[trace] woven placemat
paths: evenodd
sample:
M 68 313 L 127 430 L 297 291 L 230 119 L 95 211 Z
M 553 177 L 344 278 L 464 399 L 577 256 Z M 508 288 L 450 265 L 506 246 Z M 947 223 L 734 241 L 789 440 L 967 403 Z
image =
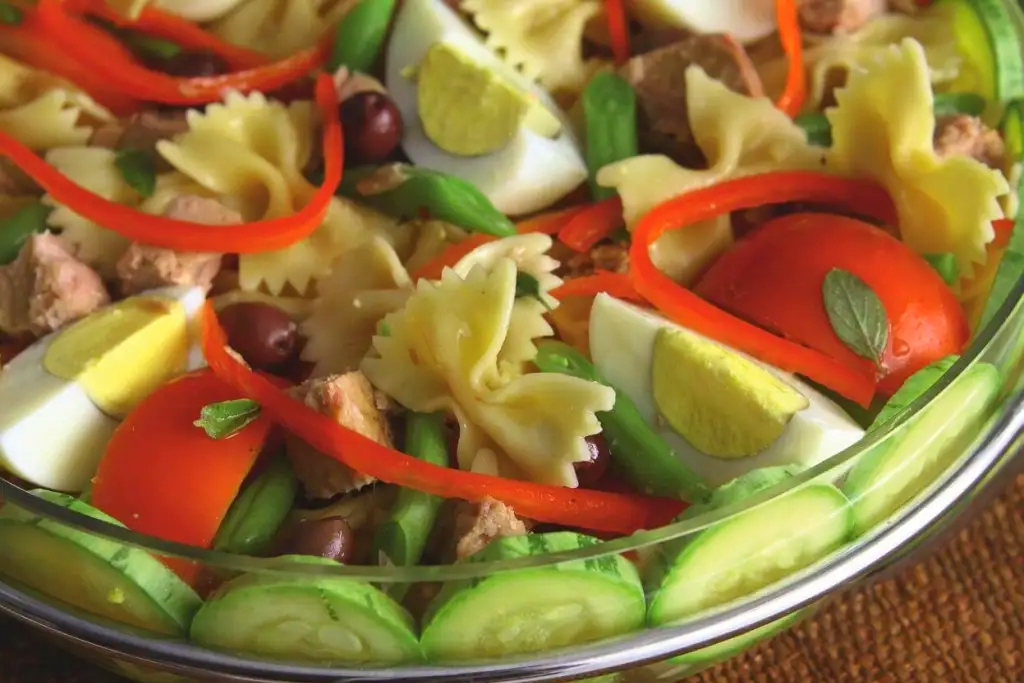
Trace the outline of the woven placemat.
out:
M 813 618 L 749 652 L 690 679 L 694 683 L 1010 683 L 1024 681 L 1024 474 L 1009 485 L 1006 492 L 976 519 L 943 545 L 937 553 L 888 580 L 863 588 L 825 606 Z M 120 679 L 73 659 L 11 622 L 0 620 L 0 683 L 122 683 Z

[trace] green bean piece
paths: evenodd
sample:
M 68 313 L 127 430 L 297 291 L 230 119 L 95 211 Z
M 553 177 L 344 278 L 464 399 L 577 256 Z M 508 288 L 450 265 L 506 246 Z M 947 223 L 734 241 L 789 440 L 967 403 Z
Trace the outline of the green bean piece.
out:
M 384 565 L 411 566 L 418 564 L 436 521 L 443 498 L 411 489 L 402 488 L 399 492 L 390 514 L 390 518 L 380 526 L 375 535 L 373 545 L 373 558 Z M 429 463 L 447 467 L 449 463 L 448 442 L 442 413 L 411 413 L 407 414 L 405 434 L 405 449 L 409 455 Z M 408 587 L 404 585 L 392 584 L 387 589 L 397 600 Z
M 0 223 L 0 265 L 5 265 L 16 259 L 22 247 L 31 235 L 44 232 L 47 228 L 47 218 L 53 209 L 38 202 L 24 206 L 15 213 Z
M 832 145 L 831 128 L 830 123 L 823 113 L 814 112 L 799 115 L 794 119 L 794 123 L 804 130 L 809 144 L 824 147 L 828 147 Z
M 292 507 L 298 490 L 298 483 L 286 458 L 282 454 L 273 458 L 266 469 L 235 499 L 219 529 L 214 542 L 214 549 L 237 554 L 257 555 L 268 551 Z
M 618 161 L 636 156 L 638 151 L 636 112 L 636 95 L 629 83 L 619 76 L 610 72 L 602 72 L 595 76 L 583 91 L 582 99 L 586 136 L 586 155 L 589 172 L 589 182 L 593 198 L 598 201 L 614 196 L 616 191 L 612 188 L 602 187 L 597 184 L 597 175 L 602 167 Z
M 944 252 L 945 253 L 924 254 L 923 257 L 933 268 L 940 276 L 947 285 L 952 286 L 956 283 L 959 278 L 959 268 L 956 260 L 956 256 L 952 253 Z
M 334 71 L 343 66 L 352 71 L 368 72 L 373 66 L 379 54 L 392 18 L 396 4 L 395 0 L 360 0 L 362 1 L 346 14 L 338 23 L 328 64 L 329 70 Z
M 615 402 L 612 410 L 597 414 L 612 459 L 636 488 L 648 494 L 680 498 L 692 503 L 704 502 L 711 493 L 710 487 L 680 459 L 670 445 L 647 424 L 636 405 L 626 394 L 612 387 L 615 393 Z M 562 342 L 549 341 L 540 343 L 534 363 L 541 371 L 560 373 L 607 385 L 591 362 L 577 350 Z
M 126 43 L 137 52 L 160 59 L 170 59 L 182 53 L 182 47 L 175 42 L 133 31 L 125 31 L 120 33 Z
M 431 217 L 445 221 L 469 231 L 489 234 L 498 237 L 507 237 L 516 234 L 514 223 L 497 209 L 474 185 L 458 177 L 419 167 L 398 163 L 377 167 L 359 167 L 347 170 L 336 194 L 354 199 L 382 212 L 405 219 L 421 218 L 424 212 Z
M 150 197 L 154 193 L 156 184 L 156 160 L 153 153 L 144 150 L 129 148 L 118 150 L 115 159 L 115 164 L 121 173 L 126 183 L 143 197 Z

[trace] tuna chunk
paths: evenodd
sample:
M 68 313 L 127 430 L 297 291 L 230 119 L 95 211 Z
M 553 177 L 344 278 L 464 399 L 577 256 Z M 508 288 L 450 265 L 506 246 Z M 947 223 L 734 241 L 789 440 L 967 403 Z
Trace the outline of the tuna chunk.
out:
M 755 67 L 742 46 L 730 36 L 714 34 L 691 35 L 672 44 L 633 58 L 622 67 L 620 73 L 633 87 L 638 96 L 640 141 L 645 151 L 666 153 L 684 163 L 695 166 L 703 160 L 693 141 L 688 122 L 685 73 L 689 65 L 698 65 L 710 76 L 721 81 L 733 90 L 756 97 L 763 95 L 763 88 Z
M 486 498 L 479 503 L 460 502 L 456 510 L 454 528 L 456 542 L 455 555 L 457 559 L 463 559 L 481 550 L 494 540 L 502 537 L 525 535 L 528 531 L 525 523 L 516 516 L 512 508 L 503 503 L 492 498 Z
M 1002 170 L 1004 164 L 1006 152 L 1004 143 L 998 132 L 986 126 L 979 118 L 967 115 L 954 115 L 937 118 L 933 141 L 934 147 L 939 156 L 965 155 L 975 159 L 994 169 Z
M 843 34 L 855 31 L 872 19 L 882 15 L 887 9 L 888 0 L 800 0 L 798 9 L 800 22 L 803 28 L 810 32 L 826 34 Z
M 176 285 L 196 285 L 208 290 L 221 267 L 222 255 L 217 253 L 195 252 L 178 252 L 168 249 L 133 242 L 116 264 L 116 271 L 124 293 L 128 295 L 155 288 Z M 186 195 L 174 198 L 168 205 L 164 213 L 167 217 L 208 225 L 228 225 L 243 223 L 242 217 L 238 212 L 231 210 L 214 200 L 192 195 Z
M 90 145 L 112 149 L 132 148 L 150 151 L 154 150 L 157 142 L 187 132 L 188 126 L 185 110 L 148 110 L 133 115 L 125 121 L 112 122 L 99 127 L 95 130 L 89 141 Z
M 359 370 L 344 374 L 312 379 L 290 390 L 291 395 L 342 425 L 389 448 L 393 443 L 385 412 L 387 402 L 384 396 L 376 392 L 366 377 Z M 296 476 L 302 484 L 308 496 L 315 499 L 326 499 L 358 489 L 374 481 L 372 477 L 354 471 L 345 465 L 315 449 L 297 437 L 289 436 L 286 441 L 286 450 Z
M 60 237 L 51 234 L 31 235 L 13 262 L 0 268 L 0 331 L 11 335 L 28 334 L 41 336 L 83 317 L 110 302 L 109 296 L 99 275 L 88 266 L 73 257 Z
M 609 271 L 617 273 L 627 273 L 629 268 L 628 247 L 622 244 L 605 243 L 596 245 L 588 253 L 575 253 L 566 260 L 567 277 L 580 277 L 592 274 L 596 271 Z

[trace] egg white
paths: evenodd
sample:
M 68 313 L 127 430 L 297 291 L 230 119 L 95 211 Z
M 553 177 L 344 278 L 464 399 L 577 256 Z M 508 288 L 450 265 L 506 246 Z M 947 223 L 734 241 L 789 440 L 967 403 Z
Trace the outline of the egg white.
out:
M 749 43 L 770 35 L 777 27 L 775 0 L 630 0 L 630 10 L 642 23 L 655 28 L 680 28 L 696 33 L 728 33 L 741 43 Z
M 546 208 L 579 186 L 587 177 L 587 168 L 569 120 L 545 91 L 506 65 L 487 47 L 473 29 L 441 0 L 405 0 L 396 20 L 387 51 L 385 85 L 403 118 L 405 129 L 402 145 L 406 153 L 415 164 L 460 177 L 474 184 L 500 211 L 509 215 L 523 215 Z M 448 44 L 476 62 L 500 74 L 516 87 L 538 98 L 561 121 L 562 129 L 556 138 L 546 138 L 522 126 L 516 136 L 501 150 L 483 156 L 467 157 L 449 154 L 433 143 L 424 132 L 419 116 L 416 83 L 405 72 L 418 66 L 430 48 L 437 43 Z

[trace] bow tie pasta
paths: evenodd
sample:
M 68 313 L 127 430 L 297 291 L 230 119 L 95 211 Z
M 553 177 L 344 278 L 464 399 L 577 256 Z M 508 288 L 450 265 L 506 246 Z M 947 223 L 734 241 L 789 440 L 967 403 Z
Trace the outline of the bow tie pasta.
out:
M 373 337 L 373 350 L 360 367 L 373 384 L 413 411 L 428 412 L 450 408 L 461 425 L 458 452 L 459 467 L 471 470 L 479 453 L 492 460 L 499 450 L 516 471 L 536 482 L 575 487 L 578 483 L 572 463 L 589 459 L 586 437 L 601 431 L 595 412 L 610 410 L 614 402 L 614 391 L 598 384 L 559 374 L 535 373 L 511 377 L 500 368 L 503 349 L 509 341 L 516 299 L 517 266 L 513 259 L 501 256 L 488 267 L 483 263 L 472 266 L 464 278 L 448 268 L 439 282 L 421 281 L 403 309 L 385 317 L 389 335 Z
M 228 42 L 246 47 L 276 59 L 285 57 L 305 48 L 311 47 L 326 31 L 331 30 L 360 0 L 248 0 L 238 6 L 210 26 L 210 30 Z

